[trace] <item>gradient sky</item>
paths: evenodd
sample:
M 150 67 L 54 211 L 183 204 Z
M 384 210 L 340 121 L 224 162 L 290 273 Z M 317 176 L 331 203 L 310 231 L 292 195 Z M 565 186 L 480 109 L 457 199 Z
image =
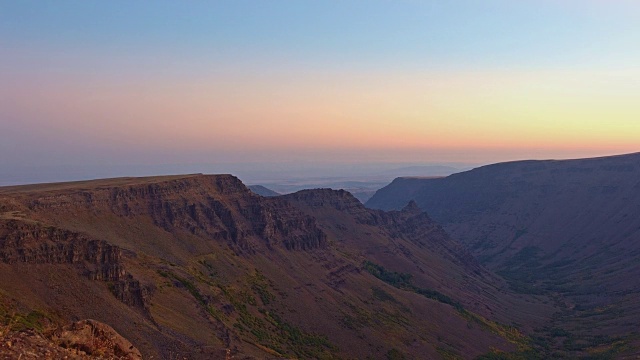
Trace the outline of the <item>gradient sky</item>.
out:
M 6 169 L 22 166 L 64 166 L 302 161 L 339 162 L 485 163 L 512 159 L 581 157 L 640 151 L 640 2 L 608 0 L 346 1 L 63 1 L 0 1 L 0 165 Z

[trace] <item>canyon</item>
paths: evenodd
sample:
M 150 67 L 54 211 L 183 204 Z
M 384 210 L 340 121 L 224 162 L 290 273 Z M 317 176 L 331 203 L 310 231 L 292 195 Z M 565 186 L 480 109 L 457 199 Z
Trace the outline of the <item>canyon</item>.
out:
M 438 358 L 459 359 L 634 358 L 640 346 L 636 325 L 640 318 L 638 295 L 638 220 L 640 155 L 634 154 L 616 157 L 559 161 L 530 161 L 496 164 L 440 178 L 399 178 L 379 191 L 364 205 L 346 190 L 313 189 L 282 195 L 260 196 L 232 175 L 179 175 L 1 187 L 0 192 L 0 322 L 3 337 L 60 348 L 56 335 L 74 323 L 102 324 L 126 341 L 144 358 L 237 359 L 315 358 L 410 359 Z M 100 356 L 85 349 L 83 356 Z
M 367 210 L 350 192 L 325 189 L 307 190 L 283 196 L 263 197 L 255 194 L 233 175 L 196 175 L 109 179 L 83 182 L 0 187 L 0 295 L 3 318 L 29 319 L 43 329 L 52 329 L 74 321 L 93 319 L 112 327 L 134 345 L 145 358 L 343 358 L 426 357 L 453 356 L 473 358 L 498 351 L 510 352 L 527 347 L 527 333 L 549 319 L 554 310 L 550 300 L 512 293 L 505 281 L 482 266 L 412 201 L 401 211 Z

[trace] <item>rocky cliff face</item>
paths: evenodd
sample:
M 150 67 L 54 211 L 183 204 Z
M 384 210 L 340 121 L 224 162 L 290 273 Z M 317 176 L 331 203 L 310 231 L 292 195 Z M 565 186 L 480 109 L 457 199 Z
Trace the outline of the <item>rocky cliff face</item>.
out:
M 279 242 L 289 250 L 309 250 L 327 247 L 327 239 L 326 235 L 322 230 L 318 228 L 316 220 L 312 217 L 303 214 L 298 210 L 282 199 L 269 199 L 265 203 L 251 207 L 248 211 L 247 217 L 253 219 L 252 223 L 254 232 L 261 235 L 265 240 L 268 246 L 273 246 L 278 244 Z
M 325 207 L 334 209 L 351 215 L 356 219 L 358 223 L 363 224 L 375 225 L 379 223 L 380 219 L 376 214 L 369 211 L 350 193 L 344 190 L 325 189 L 304 190 L 291 194 L 286 195 L 283 197 L 296 202 L 303 203 L 307 206 L 317 209 Z
M 55 212 L 74 213 L 87 213 L 102 217 L 106 213 L 129 218 L 150 217 L 154 223 L 169 232 L 187 231 L 194 235 L 220 241 L 228 242 L 241 251 L 255 251 L 255 246 L 282 246 L 291 250 L 309 250 L 326 246 L 326 236 L 315 225 L 315 220 L 302 214 L 281 199 L 266 199 L 253 193 L 235 177 L 228 175 L 207 176 L 199 175 L 158 183 L 111 186 L 107 185 L 76 192 L 54 191 L 24 201 L 30 211 L 49 217 L 47 213 Z
M 50 226 L 46 226 L 15 220 L 10 220 L 0 224 L 0 262 L 11 264 L 19 263 L 34 264 L 73 264 L 81 274 L 92 280 L 109 282 L 115 296 L 128 305 L 144 307 L 145 290 L 141 288 L 140 283 L 127 273 L 122 262 L 122 250 L 118 247 L 101 240 L 92 239 L 84 235 Z
M 121 250 L 117 247 L 100 240 L 90 239 L 83 235 L 49 226 L 31 224 L 14 220 L 5 222 L 0 231 L 0 261 L 7 263 L 22 262 L 36 264 L 80 264 L 95 268 L 93 271 L 89 271 L 86 275 L 93 279 L 109 281 L 118 281 L 125 273 L 124 269 L 120 267 Z
M 343 190 L 321 189 L 299 191 L 282 197 L 296 203 L 303 204 L 307 207 L 316 210 L 330 208 L 349 215 L 359 224 L 382 227 L 387 230 L 391 238 L 401 238 L 406 239 L 421 247 L 429 247 L 434 251 L 437 246 L 443 256 L 447 256 L 459 265 L 480 271 L 480 266 L 471 253 L 458 243 L 452 240 L 442 227 L 431 219 L 428 214 L 420 209 L 415 201 L 409 201 L 401 211 L 384 211 L 368 209 L 350 193 Z
M 72 264 L 85 276 L 94 280 L 107 281 L 111 290 L 118 299 L 131 306 L 144 307 L 148 291 L 124 269 L 123 250 L 119 247 L 85 234 L 45 224 L 66 224 L 70 216 L 91 221 L 109 216 L 137 221 L 149 221 L 171 234 L 186 232 L 197 237 L 228 244 L 239 253 L 254 253 L 260 249 L 278 247 L 293 251 L 306 251 L 325 248 L 327 244 L 326 234 L 318 227 L 314 218 L 303 214 L 284 199 L 262 197 L 254 194 L 235 177 L 228 175 L 214 176 L 194 176 L 156 183 L 108 184 L 68 191 L 65 187 L 22 193 L 4 198 L 2 202 L 6 214 L 21 214 L 14 219 L 6 219 L 0 228 L 0 261 L 9 264 L 19 262 L 33 264 Z M 38 222 L 20 220 L 25 214 L 38 219 Z

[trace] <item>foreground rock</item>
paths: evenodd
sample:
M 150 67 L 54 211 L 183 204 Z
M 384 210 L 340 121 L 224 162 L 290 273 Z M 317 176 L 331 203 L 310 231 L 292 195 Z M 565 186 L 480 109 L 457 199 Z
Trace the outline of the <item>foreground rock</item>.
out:
M 30 330 L 2 333 L 0 337 L 0 359 L 114 359 L 131 360 L 142 359 L 140 352 L 128 341 L 108 325 L 92 320 L 82 320 L 57 330 L 47 336 Z

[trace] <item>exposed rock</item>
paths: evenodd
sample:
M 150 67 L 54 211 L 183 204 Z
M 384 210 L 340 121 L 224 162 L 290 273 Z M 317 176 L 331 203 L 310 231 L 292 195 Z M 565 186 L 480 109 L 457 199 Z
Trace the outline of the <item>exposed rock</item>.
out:
M 126 339 L 117 333 L 114 329 L 107 325 L 93 320 L 84 320 L 72 324 L 46 335 L 30 330 L 15 332 L 0 333 L 0 359 L 73 359 L 77 360 L 92 359 L 108 359 L 131 360 L 143 359 L 140 352 Z
M 141 286 L 140 282 L 134 279 L 131 275 L 128 275 L 119 281 L 110 284 L 110 288 L 115 296 L 121 301 L 129 306 L 140 307 L 145 307 L 146 299 L 148 295 L 147 289 Z
M 97 266 L 96 273 L 91 276 L 97 279 L 112 280 L 118 280 L 124 271 L 111 266 L 118 263 L 121 254 L 120 249 L 103 241 L 88 238 L 80 234 L 48 226 L 35 225 L 13 220 L 7 222 L 2 228 L 0 235 L 0 261 L 7 263 L 24 262 L 42 264 L 60 264 L 64 263 L 71 264 L 86 262 Z
M 314 189 L 310 190 L 304 190 L 291 194 L 285 195 L 284 198 L 288 198 L 303 203 L 312 208 L 319 208 L 327 206 L 354 216 L 359 223 L 363 224 L 376 225 L 379 220 L 377 216 L 364 207 L 362 203 L 358 200 L 350 193 L 344 190 L 320 189 Z
M 58 330 L 51 336 L 51 340 L 60 346 L 69 349 L 76 349 L 84 352 L 89 355 L 94 355 L 109 358 L 113 358 L 133 360 L 142 358 L 140 352 L 126 339 L 117 333 L 114 329 L 107 325 L 94 320 L 89 319 L 76 322 L 63 328 Z
M 14 220 L 10 220 L 1 227 L 0 234 L 0 262 L 8 263 L 49 264 L 71 264 L 76 265 L 78 271 L 90 279 L 108 282 L 115 296 L 128 305 L 144 307 L 144 292 L 139 282 L 126 272 L 121 262 L 123 250 L 102 240 L 92 239 L 82 234 L 49 226 L 43 226 Z
M 403 212 L 415 215 L 420 214 L 422 211 L 418 205 L 414 200 L 412 200 L 402 209 L 402 213 Z
M 253 252 L 261 239 L 264 245 L 271 246 L 281 245 L 290 250 L 309 250 L 326 246 L 326 236 L 316 227 L 314 219 L 299 212 L 284 200 L 277 198 L 264 198 L 253 193 L 236 177 L 229 175 L 217 175 L 213 176 L 197 175 L 159 183 L 96 187 L 90 190 L 70 192 L 64 191 L 51 191 L 29 199 L 26 204 L 30 210 L 50 218 L 51 211 L 90 214 L 97 216 L 112 215 L 128 217 L 143 217 L 150 216 L 154 223 L 169 232 L 186 231 L 198 236 L 226 242 L 240 251 Z

